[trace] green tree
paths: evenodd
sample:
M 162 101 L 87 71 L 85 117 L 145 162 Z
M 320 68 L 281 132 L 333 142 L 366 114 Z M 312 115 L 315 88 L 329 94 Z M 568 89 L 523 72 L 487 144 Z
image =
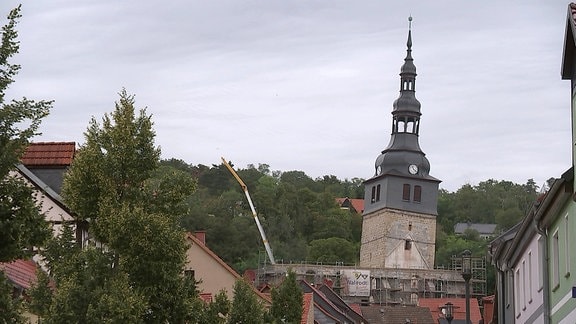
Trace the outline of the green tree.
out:
M 15 176 L 13 172 L 32 137 L 39 134 L 37 131 L 42 120 L 48 115 L 52 101 L 35 101 L 24 98 L 20 100 L 13 100 L 6 102 L 5 94 L 20 69 L 20 65 L 10 63 L 9 59 L 19 52 L 18 34 L 15 28 L 20 17 L 20 5 L 8 14 L 8 23 L 2 27 L 2 38 L 0 48 L 0 225 L 0 262 L 9 261 L 29 255 L 31 246 L 39 246 L 49 237 L 50 233 L 48 226 L 35 201 L 32 189 L 20 178 Z
M 234 286 L 234 297 L 231 308 L 228 323 L 233 324 L 241 323 L 246 324 L 259 324 L 264 323 L 264 311 L 261 303 L 250 285 L 244 279 L 238 279 Z
M 270 311 L 273 318 L 279 323 L 299 323 L 302 317 L 303 301 L 303 292 L 296 279 L 296 275 L 293 271 L 289 271 L 286 277 L 280 286 L 272 290 L 272 305 Z
M 37 131 L 43 118 L 47 116 L 51 107 L 52 101 L 35 101 L 24 98 L 17 100 L 6 101 L 6 92 L 21 68 L 19 64 L 13 64 L 9 61 L 19 50 L 18 34 L 16 28 L 19 19 L 21 7 L 19 6 L 9 12 L 7 17 L 8 21 L 2 28 L 0 50 L 0 262 L 5 262 L 28 256 L 32 253 L 32 246 L 41 246 L 51 233 L 34 197 L 33 189 L 22 179 L 15 175 L 16 167 L 30 140 L 34 136 L 39 134 Z M 20 323 L 20 304 L 19 300 L 12 299 L 12 291 L 1 273 L 0 276 L 0 323 Z
M 47 273 L 41 269 L 36 270 L 37 276 L 37 282 L 33 284 L 28 293 L 30 297 L 30 301 L 28 305 L 28 309 L 34 314 L 38 316 L 40 320 L 49 314 L 49 308 L 51 304 L 53 294 L 52 289 L 50 286 L 50 279 Z
M 3 324 L 21 323 L 25 323 L 24 319 L 22 316 L 22 306 L 20 300 L 12 298 L 13 287 L 8 282 L 5 277 L 3 272 L 0 272 L 0 323 Z
M 337 262 L 354 263 L 357 261 L 359 252 L 354 243 L 342 238 L 332 237 L 331 238 L 314 240 L 309 243 L 309 254 L 308 258 L 310 261 L 317 262 L 333 263 Z
M 207 305 L 204 314 L 200 323 L 205 324 L 222 324 L 226 323 L 228 315 L 230 311 L 231 305 L 229 300 L 224 289 L 214 296 L 214 301 Z
M 194 285 L 182 275 L 185 259 L 186 246 L 180 224 L 182 216 L 187 213 L 187 206 L 183 203 L 195 188 L 195 182 L 188 172 L 168 166 L 160 167 L 160 151 L 154 144 L 155 134 L 150 116 L 142 109 L 136 115 L 134 96 L 122 90 L 114 111 L 104 115 L 101 126 L 93 117 L 85 134 L 86 142 L 77 150 L 75 158 L 65 178 L 62 193 L 66 203 L 76 214 L 79 220 L 89 221 L 91 234 L 98 241 L 106 244 L 106 249 L 92 249 L 71 254 L 62 250 L 49 258 L 56 260 L 63 257 L 62 271 L 73 270 L 75 280 L 70 280 L 69 276 L 57 282 L 59 292 L 64 284 L 64 293 L 57 292 L 56 301 L 67 306 L 58 306 L 53 303 L 54 317 L 67 315 L 74 306 L 75 322 L 89 316 L 98 320 L 116 322 L 131 321 L 137 317 L 145 323 L 183 322 L 190 319 L 193 301 L 197 296 Z M 122 288 L 135 303 L 132 309 L 119 309 Z M 84 260 L 85 267 L 78 269 L 77 260 Z M 88 263 L 86 257 L 93 258 L 100 262 Z M 75 299 L 80 290 L 87 296 Z

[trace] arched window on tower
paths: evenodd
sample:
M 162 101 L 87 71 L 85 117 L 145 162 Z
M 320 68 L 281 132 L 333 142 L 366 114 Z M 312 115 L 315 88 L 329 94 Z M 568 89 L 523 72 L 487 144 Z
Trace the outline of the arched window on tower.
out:
M 397 121 L 397 131 L 398 133 L 402 133 L 406 132 L 406 128 L 407 128 L 406 122 L 404 118 L 399 118 Z
M 380 201 L 380 196 L 381 186 L 379 183 L 376 187 L 376 201 Z
M 411 187 L 410 189 L 410 184 L 404 184 L 403 187 L 403 192 L 402 199 L 405 201 L 410 201 L 410 193 Z
M 406 130 L 407 133 L 414 133 L 415 129 L 415 124 L 413 119 L 409 119 L 407 123 Z
M 415 185 L 414 188 L 414 195 L 413 200 L 416 202 L 421 202 L 422 188 L 420 185 Z
M 404 80 L 402 83 L 402 90 L 414 90 L 414 85 L 415 81 L 413 80 Z
M 372 186 L 371 191 L 371 203 L 374 203 L 375 202 L 376 194 L 376 187 L 374 186 Z

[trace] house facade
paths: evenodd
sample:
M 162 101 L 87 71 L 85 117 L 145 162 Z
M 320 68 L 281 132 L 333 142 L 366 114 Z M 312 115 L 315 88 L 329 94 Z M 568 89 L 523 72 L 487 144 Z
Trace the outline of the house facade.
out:
M 185 273 L 193 277 L 199 282 L 198 287 L 204 300 L 209 302 L 213 300 L 213 297 L 221 291 L 225 291 L 227 297 L 231 300 L 234 298 L 233 291 L 234 286 L 237 280 L 243 280 L 241 276 L 206 246 L 205 234 L 202 230 L 195 233 L 186 233 L 185 238 L 188 244 L 188 249 L 186 253 L 186 258 Z M 270 298 L 257 290 L 253 289 L 261 302 L 266 306 L 270 306 Z
M 572 166 L 558 178 L 554 182 L 548 192 L 536 202 L 532 209 L 522 222 L 513 228 L 514 233 L 508 232 L 501 235 L 491 243 L 490 251 L 493 263 L 497 269 L 497 307 L 495 319 L 500 323 L 520 323 L 569 324 L 576 323 L 576 277 L 573 273 L 576 269 L 576 255 L 572 252 L 576 244 L 576 202 L 574 168 L 576 157 L 576 149 L 572 145 Z M 571 2 L 568 6 L 561 71 L 561 78 L 571 82 L 571 99 L 572 143 L 576 142 L 576 4 Z
M 575 276 L 571 273 L 576 267 L 575 256 L 571 255 L 576 243 L 576 226 L 574 195 L 574 169 L 571 168 L 555 181 L 542 204 L 542 212 L 535 214 L 535 223 L 543 238 L 542 260 L 548 260 L 543 270 L 544 278 L 542 288 L 544 292 L 545 311 L 546 323 L 576 323 L 576 299 L 571 290 L 576 286 Z
M 524 217 L 523 221 L 499 237 L 491 243 L 490 252 L 493 258 L 492 262 L 497 271 L 497 299 L 502 306 L 497 311 L 499 322 L 544 323 L 546 312 L 544 281 L 546 277 L 545 261 L 545 236 L 541 235 L 534 224 L 535 217 L 544 211 L 546 207 L 544 203 L 537 202 L 529 213 Z

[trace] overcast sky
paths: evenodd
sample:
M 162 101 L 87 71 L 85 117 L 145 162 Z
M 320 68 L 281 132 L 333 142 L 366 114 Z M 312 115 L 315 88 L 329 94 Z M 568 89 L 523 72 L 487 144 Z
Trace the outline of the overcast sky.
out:
M 313 178 L 330 174 L 342 179 L 373 177 L 375 159 L 390 141 L 392 104 L 399 94 L 399 72 L 405 56 L 409 14 L 412 18 L 413 55 L 417 69 L 416 96 L 422 104 L 420 145 L 431 163 L 431 175 L 443 180 L 440 187 L 451 191 L 489 179 L 508 180 L 521 184 L 532 177 L 540 187 L 549 177 L 558 177 L 571 166 L 570 113 L 570 81 L 561 80 L 560 71 L 568 1 L 550 0 L 503 1 L 499 0 L 473 1 L 451 0 L 429 1 L 238 0 L 172 1 L 53 0 L 24 2 L 18 28 L 22 48 L 13 61 L 23 66 L 8 96 L 55 100 L 53 109 L 40 128 L 44 134 L 33 141 L 74 141 L 81 145 L 90 118 L 112 112 L 121 88 L 136 96 L 137 108 L 146 108 L 153 117 L 157 145 L 161 146 L 163 158 L 179 158 L 191 164 L 218 165 L 222 155 L 240 168 L 259 163 L 268 163 L 273 171 L 302 170 Z M 3 18 L 19 2 L 2 0 L 0 6 Z

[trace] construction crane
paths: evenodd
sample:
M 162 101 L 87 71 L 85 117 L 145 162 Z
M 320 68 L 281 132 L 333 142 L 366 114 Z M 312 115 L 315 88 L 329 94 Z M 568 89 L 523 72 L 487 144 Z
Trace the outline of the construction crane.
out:
M 265 234 L 258 217 L 253 203 L 249 194 L 248 189 L 246 185 L 232 167 L 222 156 L 222 162 L 232 174 L 238 182 L 244 192 L 249 204 L 255 221 L 257 225 L 259 231 L 267 253 L 269 260 L 271 264 L 276 264 L 275 260 L 273 256 L 271 248 Z

